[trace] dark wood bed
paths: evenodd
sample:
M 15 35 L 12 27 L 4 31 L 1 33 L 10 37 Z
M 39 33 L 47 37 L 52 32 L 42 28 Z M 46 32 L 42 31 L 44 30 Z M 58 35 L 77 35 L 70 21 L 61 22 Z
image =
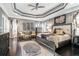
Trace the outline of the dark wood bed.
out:
M 62 28 L 62 29 L 64 28 L 68 30 L 68 32 L 65 31 L 64 30 L 65 34 L 57 34 L 57 35 L 53 35 L 53 34 L 49 35 L 45 37 L 45 34 L 44 37 L 43 36 L 38 39 L 36 39 L 39 42 L 40 41 L 49 46 L 52 47 L 52 49 L 54 44 L 55 44 L 55 49 L 65 46 L 66 45 L 70 44 L 72 39 L 72 24 L 70 23 L 70 24 L 59 25 L 58 27 L 57 26 L 53 27 L 53 31 L 55 28 Z M 59 37 L 64 37 L 60 41 L 58 41 Z M 67 38 L 67 37 L 65 38 L 65 36 L 64 35 L 69 36 L 69 38 Z M 54 38 L 51 38 L 52 36 L 54 36 Z M 53 40 L 57 40 L 57 42 Z M 56 46 L 57 43 L 58 47 Z M 58 38 L 57 37 L 58 36 Z M 55 43 L 53 44 L 53 43 Z M 51 36 L 51 37 L 50 36 Z M 42 38 L 43 37 L 43 38 Z M 57 38 L 57 39 L 56 39 Z M 47 42 L 47 43 L 46 42 Z

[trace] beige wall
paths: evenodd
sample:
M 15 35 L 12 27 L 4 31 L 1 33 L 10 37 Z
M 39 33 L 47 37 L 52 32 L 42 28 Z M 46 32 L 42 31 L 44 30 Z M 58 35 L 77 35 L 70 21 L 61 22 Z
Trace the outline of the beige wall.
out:
M 9 32 L 10 26 L 9 28 L 10 24 L 9 22 L 10 22 L 6 16 L 4 15 L 2 15 L 2 17 L 4 21 L 4 33 Z
M 8 18 L 5 14 L 1 8 L 0 9 L 0 23 L 1 21 L 0 27 L 1 31 L 0 32 L 5 33 L 9 32 L 9 22 Z
M 74 18 L 73 19 L 74 12 L 66 14 L 66 24 L 71 23 L 72 23 Z M 47 21 L 44 22 L 47 22 L 47 26 L 51 27 L 50 28 L 51 30 L 54 24 L 54 19 L 54 18 Z M 48 26 L 51 24 L 52 24 L 52 26 Z M 47 31 L 48 31 L 48 30 L 47 29 Z
M 74 13 L 75 12 L 66 14 L 66 25 L 68 23 L 72 23 L 73 19 L 73 15 Z

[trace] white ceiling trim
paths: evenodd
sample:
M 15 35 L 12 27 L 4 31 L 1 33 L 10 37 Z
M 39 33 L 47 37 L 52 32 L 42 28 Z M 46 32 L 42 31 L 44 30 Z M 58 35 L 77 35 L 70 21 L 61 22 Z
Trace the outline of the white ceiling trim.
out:
M 23 12 L 17 8 L 15 2 L 12 6 L 14 12 L 20 15 L 25 17 L 38 18 L 43 18 L 52 14 L 65 8 L 67 4 L 68 3 L 61 3 L 55 7 L 46 12 L 42 14 L 36 15 Z
M 8 17 L 15 19 L 21 19 L 25 20 L 23 19 L 28 20 L 41 21 L 47 21 L 45 20 L 53 19 L 55 17 L 65 14 L 79 10 L 79 3 L 77 6 L 76 3 L 74 7 L 71 3 L 72 7 L 67 8 L 66 7 L 68 7 L 69 3 L 67 6 L 63 9 L 59 11 L 48 16 L 43 18 L 37 18 L 25 17 L 13 12 L 12 8 L 12 4 L 10 3 L 5 4 L 4 2 L 4 4 L 0 4 L 0 6 L 4 12 L 8 15 Z
M 78 11 L 79 9 L 79 4 L 78 6 L 71 8 L 63 10 L 60 11 L 49 16 L 44 18 L 31 18 L 27 17 L 29 18 L 23 17 L 24 18 L 20 17 L 11 16 L 11 18 L 18 19 L 23 19 L 28 20 L 41 21 L 45 21 L 50 19 L 54 19 L 52 18 L 65 14 L 70 13 L 76 11 Z

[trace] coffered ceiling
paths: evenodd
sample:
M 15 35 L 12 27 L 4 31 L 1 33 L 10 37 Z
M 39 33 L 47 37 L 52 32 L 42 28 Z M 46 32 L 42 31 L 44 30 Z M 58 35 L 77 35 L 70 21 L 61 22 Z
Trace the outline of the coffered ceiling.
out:
M 54 17 L 64 14 L 77 10 L 79 10 L 79 4 L 73 3 L 75 4 L 63 3 L 1 3 L 0 6 L 8 16 L 9 17 L 21 19 L 32 20 L 39 21 L 43 21 L 54 18 Z

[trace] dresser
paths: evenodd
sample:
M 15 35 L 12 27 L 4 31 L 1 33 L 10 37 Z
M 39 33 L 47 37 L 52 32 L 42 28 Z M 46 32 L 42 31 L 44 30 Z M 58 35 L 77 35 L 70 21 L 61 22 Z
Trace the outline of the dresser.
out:
M 5 34 L 0 34 L 0 56 L 6 56 L 9 50 L 9 33 L 3 33 Z

